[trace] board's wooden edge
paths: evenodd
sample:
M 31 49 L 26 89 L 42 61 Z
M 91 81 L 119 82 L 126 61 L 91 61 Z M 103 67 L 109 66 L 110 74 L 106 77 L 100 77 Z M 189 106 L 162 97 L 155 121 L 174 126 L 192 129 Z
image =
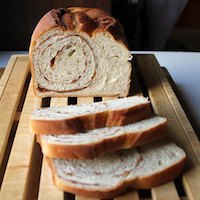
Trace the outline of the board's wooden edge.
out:
M 188 197 L 189 198 L 188 194 L 192 194 L 191 199 L 198 199 L 199 195 L 196 189 L 200 190 L 200 172 L 199 167 L 198 147 L 197 151 L 190 140 L 189 135 L 194 135 L 191 137 L 196 138 L 195 132 L 190 129 L 183 127 L 185 124 L 181 121 L 183 118 L 185 123 L 189 123 L 189 121 L 185 120 L 186 115 L 184 114 L 182 109 L 170 85 L 163 72 L 154 55 L 139 55 L 138 58 L 138 64 L 141 69 L 144 79 L 147 85 L 148 89 L 149 96 L 154 110 L 157 114 L 165 116 L 168 120 L 168 126 L 169 134 L 170 138 L 174 141 L 186 151 L 187 157 L 186 167 L 182 176 L 185 181 L 183 181 L 183 185 L 185 190 Z M 198 143 L 199 146 L 199 141 L 197 139 Z
M 181 95 L 180 92 L 177 87 L 173 80 L 173 79 L 167 69 L 168 68 L 166 68 L 162 66 L 162 68 L 166 77 L 168 80 L 173 90 L 175 95 L 179 101 L 180 104 L 183 110 L 187 116 L 188 119 L 196 134 L 196 135 L 200 141 L 200 127 L 197 123 L 193 116 L 191 111 L 187 105 L 185 101 Z
M 200 144 L 198 138 L 185 113 L 173 89 L 164 73 L 155 57 L 156 56 L 152 56 L 153 64 L 156 72 L 161 81 L 161 83 L 165 91 L 172 106 L 180 123 L 183 128 L 188 141 L 191 145 L 195 154 L 199 161 L 200 163 Z

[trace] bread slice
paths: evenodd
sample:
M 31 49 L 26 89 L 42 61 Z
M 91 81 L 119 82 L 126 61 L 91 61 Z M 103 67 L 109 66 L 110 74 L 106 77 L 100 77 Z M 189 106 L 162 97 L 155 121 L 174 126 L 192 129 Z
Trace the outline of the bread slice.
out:
M 33 132 L 37 134 L 48 134 L 52 135 L 61 134 L 69 134 L 83 132 L 96 128 L 126 125 L 150 117 L 152 114 L 150 103 L 147 98 L 142 97 L 138 96 L 134 96 L 125 98 L 117 99 L 105 102 L 99 102 L 87 104 L 79 105 L 73 105 L 62 107 L 57 107 L 45 108 L 33 111 L 30 120 L 30 124 Z
M 96 8 L 89 8 L 73 7 L 75 8 L 57 9 L 53 9 L 43 16 L 37 25 L 32 35 L 29 54 L 30 58 L 31 71 L 33 76 L 34 88 L 36 95 L 40 97 L 55 96 L 118 96 L 123 97 L 128 95 L 130 86 L 130 79 L 132 67 L 130 61 L 132 57 L 128 49 L 123 29 L 119 22 L 104 11 Z
M 55 159 L 47 158 L 51 169 L 52 170 L 54 183 L 62 190 L 84 196 L 99 198 L 112 198 L 122 192 L 127 188 L 144 189 L 148 189 L 165 183 L 173 179 L 179 175 L 183 168 L 186 157 L 184 151 L 173 143 L 165 140 L 161 140 L 150 144 L 131 149 L 117 151 L 113 153 L 109 153 L 103 156 L 93 159 L 79 160 L 67 159 L 69 160 L 61 159 Z
M 121 149 L 125 149 L 129 148 L 150 142 L 160 138 L 166 136 L 166 126 L 167 122 L 166 118 L 156 116 L 151 118 L 140 121 L 130 125 L 114 127 L 108 127 L 96 129 L 89 131 L 85 133 L 80 133 L 64 135 L 38 135 L 38 140 L 41 145 L 43 154 L 49 157 L 55 158 L 74 159 L 79 159 L 94 158 L 103 154 Z

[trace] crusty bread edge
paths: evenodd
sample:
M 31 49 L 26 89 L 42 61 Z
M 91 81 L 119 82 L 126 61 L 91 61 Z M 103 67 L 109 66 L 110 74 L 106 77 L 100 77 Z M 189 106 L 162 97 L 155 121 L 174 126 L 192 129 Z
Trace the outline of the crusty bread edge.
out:
M 75 159 L 81 159 L 94 158 L 103 154 L 121 149 L 125 149 L 137 146 L 144 144 L 163 138 L 167 133 L 167 119 L 160 124 L 147 130 L 132 134 L 133 133 L 124 133 L 123 135 L 117 136 L 113 138 L 99 139 L 99 141 L 88 144 L 66 145 L 62 145 L 50 143 L 48 142 L 44 139 L 42 139 L 40 135 L 37 135 L 37 140 L 40 144 L 41 145 L 43 154 L 47 156 L 52 158 Z
M 80 132 L 84 132 L 91 129 L 103 127 L 105 126 L 107 116 L 107 112 L 98 112 L 100 113 L 96 113 L 85 115 L 79 116 L 68 119 L 54 120 L 37 120 L 31 119 L 30 122 L 30 126 L 32 131 L 36 134 L 59 134 L 74 134 Z
M 152 116 L 151 105 L 150 107 L 150 102 L 146 102 L 139 105 L 124 109 L 107 111 L 91 114 L 75 117 L 70 119 L 52 120 L 44 120 L 30 119 L 30 126 L 32 131 L 36 134 L 55 134 L 53 135 L 60 134 L 73 134 L 79 132 L 84 132 L 92 129 L 99 128 L 106 126 L 108 127 L 124 125 L 132 123 L 148 118 Z
M 123 109 L 111 111 L 108 112 L 108 115 L 106 121 L 106 126 L 109 127 L 116 126 L 120 126 L 130 124 L 148 118 L 152 116 L 152 110 L 150 105 L 150 101 L 147 101 L 149 102 L 139 104 L 139 105 L 134 106 L 127 109 Z
M 186 157 L 183 158 L 176 163 L 165 169 L 157 173 L 155 173 L 149 176 L 136 178 L 135 179 L 124 182 L 122 182 L 118 185 L 113 188 L 111 187 L 106 190 L 99 191 L 97 190 L 88 190 L 83 188 L 79 188 L 71 185 L 66 185 L 62 180 L 62 179 L 57 176 L 56 170 L 52 159 L 46 157 L 47 160 L 50 167 L 52 171 L 52 175 L 54 184 L 60 189 L 77 195 L 80 195 L 93 198 L 99 198 L 103 199 L 112 198 L 120 194 L 128 188 L 139 189 L 149 189 L 166 183 L 172 180 L 181 174 L 182 171 L 186 160 Z

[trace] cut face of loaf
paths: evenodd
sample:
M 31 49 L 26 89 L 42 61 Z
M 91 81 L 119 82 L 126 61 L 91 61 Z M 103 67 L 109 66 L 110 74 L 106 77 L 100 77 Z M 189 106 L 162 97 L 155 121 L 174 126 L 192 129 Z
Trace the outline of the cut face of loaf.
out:
M 162 117 L 156 116 L 151 118 L 140 121 L 130 125 L 114 127 L 108 127 L 96 129 L 83 133 L 70 134 L 66 135 L 38 135 L 38 140 L 41 145 L 43 154 L 49 157 L 57 158 L 74 159 L 79 159 L 94 158 L 103 154 L 121 149 L 125 149 L 129 148 L 150 142 L 165 136 L 166 134 L 166 126 L 167 120 Z
M 112 198 L 119 194 L 127 188 L 144 189 L 148 189 L 165 183 L 175 178 L 181 173 L 185 160 L 186 156 L 183 150 L 178 147 L 173 143 L 165 140 L 152 143 L 135 148 L 126 150 L 121 150 L 114 153 L 110 153 L 95 159 L 77 160 L 52 159 L 48 158 L 48 161 L 53 173 L 53 179 L 58 188 L 68 192 L 90 197 L 101 198 Z
M 57 134 L 69 134 L 83 132 L 93 129 L 104 127 L 119 126 L 128 124 L 136 122 L 150 117 L 152 114 L 150 103 L 146 98 L 137 96 L 117 99 L 105 102 L 101 102 L 79 105 L 73 105 L 62 107 L 57 107 L 45 108 L 33 111 L 31 117 L 30 124 L 33 132 L 37 134 L 50 134 L 48 135 Z
M 30 48 L 30 61 L 32 73 L 34 80 L 34 88 L 37 95 L 41 97 L 52 96 L 118 96 L 123 97 L 128 95 L 130 84 L 131 66 L 130 61 L 132 57 L 127 48 L 124 33 L 120 23 L 103 11 L 95 8 L 69 8 L 67 9 L 54 9 L 49 12 L 40 20 L 33 33 Z

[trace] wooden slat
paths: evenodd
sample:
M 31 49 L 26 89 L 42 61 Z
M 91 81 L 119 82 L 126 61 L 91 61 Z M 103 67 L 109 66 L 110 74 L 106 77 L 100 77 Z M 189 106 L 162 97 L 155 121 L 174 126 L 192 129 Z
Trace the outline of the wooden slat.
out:
M 60 200 L 64 199 L 64 192 L 58 189 L 53 183 L 52 177 L 52 173 L 49 167 L 45 158 L 43 158 L 41 175 L 40 182 L 39 192 L 38 199 L 41 200 L 47 200 L 45 199 L 52 200 Z M 52 107 L 57 106 L 66 106 L 67 104 L 67 98 L 51 98 L 51 102 L 50 106 Z
M 189 200 L 199 200 L 200 194 L 200 165 L 198 164 L 192 163 L 191 166 L 188 167 L 186 172 L 183 175 L 183 185 L 186 193 Z M 189 156 L 191 155 L 189 154 L 188 154 Z
M 139 196 L 137 190 L 129 190 L 127 191 L 121 195 L 113 199 L 116 200 L 139 200 Z
M 0 199 L 4 200 L 17 199 L 15 200 L 27 199 L 31 199 L 29 193 L 32 186 L 30 178 L 33 171 L 31 171 L 33 165 L 32 161 L 34 149 L 36 144 L 35 142 L 35 138 L 34 134 L 30 132 L 29 123 L 29 118 L 32 110 L 40 107 L 41 103 L 41 99 L 35 97 L 32 87 L 32 81 L 28 91 L 22 112 L 18 127 L 16 133 L 13 145 L 5 174 L 1 189 Z M 35 174 L 36 177 L 39 174 Z
M 39 200 L 47 200 L 45 199 L 52 200 L 60 200 L 64 199 L 64 195 L 63 191 L 59 190 L 53 183 L 52 177 L 52 173 L 45 158 L 43 158 L 42 167 L 40 182 L 39 192 L 38 199 Z
M 51 98 L 50 106 L 52 107 L 61 106 L 67 106 L 67 98 Z
M 93 101 L 93 97 L 78 97 L 77 100 L 77 104 L 81 104 L 94 102 Z
M 190 124 L 185 115 L 172 89 L 162 71 L 159 65 L 153 56 L 138 56 L 138 63 L 140 67 L 147 85 L 149 89 L 149 93 L 154 111 L 158 114 L 167 117 L 168 121 L 169 137 L 174 141 L 186 151 L 187 157 L 186 170 L 183 175 L 183 181 L 185 189 L 189 199 L 199 199 L 200 193 L 200 174 L 199 161 L 200 157 L 199 150 L 199 144 L 198 139 Z M 166 195 L 168 195 L 167 189 L 166 191 Z
M 17 58 L 17 62 L 15 57 L 12 57 L 11 61 L 10 61 L 8 67 L 8 71 L 7 68 L 3 76 L 0 81 L 2 85 L 6 84 L 6 88 L 2 88 L 1 87 L 0 92 L 4 91 L 0 101 L 0 132 L 0 165 L 1 167 L 5 151 L 13 122 L 17 108 L 23 89 L 26 78 L 29 71 L 29 67 L 28 64 L 27 59 L 23 58 Z M 7 76 L 8 80 L 5 80 Z M 14 68 L 12 67 L 15 66 Z
M 12 74 L 13 67 L 15 64 L 17 60 L 17 56 L 11 56 L 11 57 L 8 63 L 6 68 L 5 69 L 4 73 L 0 80 L 0 100 L 1 98 L 7 83 L 9 79 L 11 72 Z
M 119 98 L 117 97 L 113 96 L 115 97 L 104 97 L 103 96 L 102 101 L 107 101 Z
M 168 183 L 158 187 L 156 187 L 151 190 L 152 198 L 154 200 L 161 200 L 159 199 L 166 200 L 171 200 L 169 199 L 178 200 L 180 199 L 175 186 L 173 182 L 170 182 Z M 169 195 L 166 195 L 167 194 Z

